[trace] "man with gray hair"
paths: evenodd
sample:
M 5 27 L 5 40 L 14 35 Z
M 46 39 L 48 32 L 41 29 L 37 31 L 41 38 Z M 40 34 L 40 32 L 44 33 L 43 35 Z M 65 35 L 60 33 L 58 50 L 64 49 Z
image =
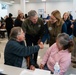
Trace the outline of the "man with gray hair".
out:
M 42 38 L 44 31 L 44 26 L 43 21 L 40 17 L 39 19 L 37 13 L 35 10 L 32 10 L 28 12 L 28 18 L 24 21 L 22 25 L 22 29 L 23 29 L 25 33 L 26 31 L 26 37 L 25 35 L 26 39 L 26 42 L 27 46 L 37 45 L 38 41 L 39 43 L 41 38 Z M 33 65 L 37 68 L 38 68 L 37 60 L 38 52 L 36 52 L 36 53 L 30 56 L 30 61 L 28 63 L 29 63 Z M 31 62 L 31 58 L 32 60 L 33 58 L 33 62 Z M 28 68 L 30 65 L 28 64 Z M 28 60 L 29 60 L 29 59 L 28 58 Z
M 15 27 L 11 29 L 10 38 L 8 42 L 7 41 L 6 46 L 4 52 L 4 64 L 13 66 L 23 68 L 27 68 L 27 66 L 26 57 L 34 53 L 39 51 L 39 49 L 43 49 L 44 47 L 42 42 L 41 41 L 38 45 L 26 47 L 24 42 L 25 36 L 25 35 L 21 27 Z M 35 69 L 32 64 L 30 67 L 31 70 L 34 70 Z

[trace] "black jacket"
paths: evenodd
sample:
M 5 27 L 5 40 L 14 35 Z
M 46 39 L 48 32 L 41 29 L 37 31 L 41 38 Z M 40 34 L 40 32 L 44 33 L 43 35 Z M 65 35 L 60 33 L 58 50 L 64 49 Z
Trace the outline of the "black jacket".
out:
M 9 17 L 10 18 L 8 18 L 5 20 L 6 24 L 6 28 L 7 30 L 11 30 L 13 27 L 13 19 Z
M 73 34 L 76 38 L 76 19 L 73 23 L 74 27 L 73 30 Z
M 22 21 L 21 20 L 17 18 L 15 21 L 14 26 L 17 27 L 17 26 L 21 27 L 22 25 Z
M 68 35 L 72 35 L 72 30 L 71 26 L 72 24 L 70 20 L 66 20 L 65 22 L 67 27 L 67 33 Z
M 37 52 L 38 52 L 39 48 L 39 46 L 35 46 L 27 47 L 25 46 L 24 42 L 19 42 L 15 40 L 9 40 L 6 45 L 4 52 L 4 64 L 11 65 L 12 66 L 21 67 L 22 65 L 23 57 L 29 56 L 29 55 L 34 53 Z

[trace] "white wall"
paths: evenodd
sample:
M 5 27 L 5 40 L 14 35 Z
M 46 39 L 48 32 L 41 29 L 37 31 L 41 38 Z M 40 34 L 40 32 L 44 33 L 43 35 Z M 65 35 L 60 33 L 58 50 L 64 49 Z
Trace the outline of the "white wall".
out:
M 57 9 L 58 10 L 61 12 L 62 15 L 63 13 L 68 11 L 72 11 L 73 4 L 72 6 L 73 2 L 48 2 L 50 3 L 46 3 L 46 14 L 51 14 L 52 11 Z M 26 12 L 27 10 L 26 14 L 29 10 L 33 9 L 37 11 L 38 13 L 38 9 L 44 9 L 45 11 L 45 3 L 26 3 L 26 9 L 27 7 Z
M 61 13 L 63 16 L 63 13 L 68 11 L 72 11 L 73 6 L 73 2 L 49 2 L 47 3 L 46 4 L 46 14 L 51 14 L 52 11 L 58 9 Z M 38 13 L 38 9 L 44 9 L 45 11 L 45 3 L 26 3 L 25 7 L 26 5 L 26 9 L 25 13 L 29 13 L 27 12 L 33 9 L 37 11 Z M 20 10 L 21 9 L 20 4 L 14 4 L 13 6 L 9 6 L 9 11 L 7 12 L 11 12 L 14 16 L 17 16 L 18 10 Z
M 14 5 L 9 5 L 8 12 L 8 13 L 12 13 L 15 18 L 18 14 L 18 10 L 21 10 L 21 8 L 20 4 L 12 4 Z
M 8 8 L 8 5 L 7 7 L 6 9 L 2 9 L 1 3 L 0 5 L 0 17 L 6 17 L 4 16 L 8 14 L 7 8 Z

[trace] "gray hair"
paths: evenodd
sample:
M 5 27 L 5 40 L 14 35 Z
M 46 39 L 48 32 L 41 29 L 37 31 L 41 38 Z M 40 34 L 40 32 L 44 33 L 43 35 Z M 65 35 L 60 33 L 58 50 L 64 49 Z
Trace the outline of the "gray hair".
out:
M 37 15 L 37 12 L 34 10 L 32 10 L 28 12 L 28 16 L 31 17 L 35 17 L 33 16 Z
M 10 39 L 17 39 L 17 34 L 18 36 L 21 32 L 21 29 L 23 28 L 20 27 L 13 27 L 11 30 L 10 35 Z
M 60 45 L 61 45 L 64 50 L 70 48 L 72 45 L 73 47 L 73 40 L 71 39 L 70 38 L 68 34 L 64 33 L 60 33 L 59 35 L 58 33 L 57 40 L 58 40 Z M 71 52 L 71 51 L 70 50 L 70 52 Z

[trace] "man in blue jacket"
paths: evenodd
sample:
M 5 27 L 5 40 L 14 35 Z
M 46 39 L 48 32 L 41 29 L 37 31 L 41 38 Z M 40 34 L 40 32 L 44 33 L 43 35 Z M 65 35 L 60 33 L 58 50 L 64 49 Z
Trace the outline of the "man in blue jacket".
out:
M 34 46 L 26 47 L 24 43 L 25 35 L 22 29 L 23 28 L 17 27 L 13 27 L 15 28 L 12 28 L 10 35 L 10 39 L 7 43 L 4 51 L 4 64 L 14 66 L 23 68 L 27 68 L 27 66 L 26 57 L 34 53 L 38 52 L 40 48 L 43 49 L 43 44 L 41 41 L 40 44 Z

